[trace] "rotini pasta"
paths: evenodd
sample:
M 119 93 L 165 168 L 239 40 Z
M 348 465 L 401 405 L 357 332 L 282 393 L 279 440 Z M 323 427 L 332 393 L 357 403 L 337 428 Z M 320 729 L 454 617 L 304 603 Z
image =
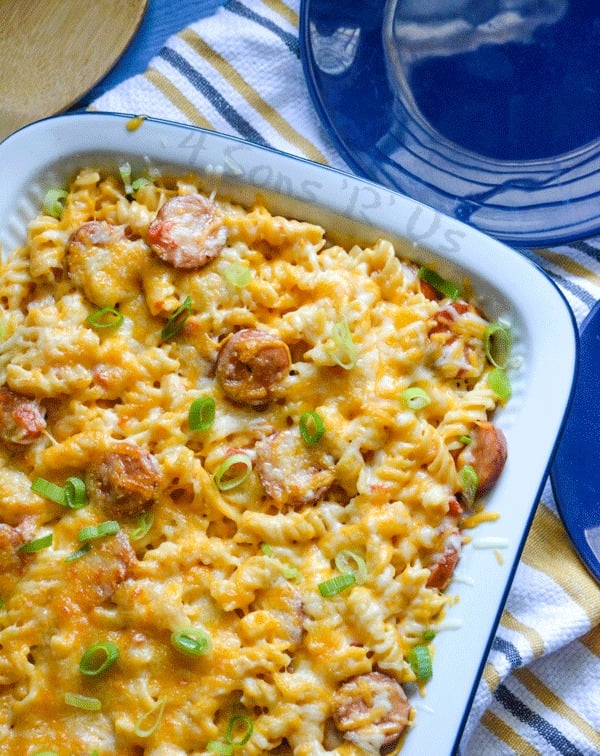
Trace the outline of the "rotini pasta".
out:
M 2 754 L 205 754 L 372 754 L 397 752 L 417 717 L 410 697 L 430 676 L 432 638 L 449 600 L 445 592 L 461 550 L 461 516 L 500 474 L 506 455 L 504 436 L 489 420 L 501 399 L 486 380 L 491 371 L 487 319 L 472 302 L 442 294 L 385 239 L 370 246 L 333 244 L 320 226 L 271 214 L 260 202 L 248 209 L 202 192 L 196 177 L 151 177 L 126 186 L 120 177 L 85 168 L 73 179 L 59 213 L 43 212 L 30 223 L 27 242 L 0 267 L 4 333 L 0 346 L 0 741 Z

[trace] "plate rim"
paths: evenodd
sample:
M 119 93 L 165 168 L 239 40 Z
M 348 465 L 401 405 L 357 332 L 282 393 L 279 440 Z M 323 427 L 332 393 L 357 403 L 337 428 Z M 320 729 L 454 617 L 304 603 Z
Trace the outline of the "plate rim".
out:
M 518 247 L 540 247 L 566 244 L 577 239 L 593 236 L 600 232 L 600 212 L 596 211 L 588 218 L 571 223 L 558 225 L 548 231 L 548 223 L 539 223 L 539 227 L 532 231 L 516 232 L 471 221 L 468 209 L 471 202 L 462 200 L 459 194 L 449 194 L 434 182 L 428 181 L 416 172 L 412 173 L 404 167 L 400 169 L 408 175 L 412 184 L 416 183 L 421 189 L 419 196 L 411 195 L 399 183 L 380 171 L 366 168 L 340 134 L 334 117 L 329 110 L 316 74 L 317 69 L 310 37 L 310 26 L 315 5 L 327 0 L 300 0 L 299 34 L 302 66 L 310 97 L 323 127 L 346 162 L 359 176 L 377 181 L 399 192 L 403 192 L 420 201 L 435 207 L 445 214 L 458 219 L 505 243 Z M 418 117 L 408 122 L 412 136 L 417 140 L 423 136 L 432 143 L 422 147 L 423 155 L 435 151 L 443 153 L 444 160 L 452 161 L 458 154 L 469 160 L 475 159 L 489 176 L 506 171 L 524 171 L 523 176 L 515 180 L 526 182 L 532 180 L 527 174 L 543 168 L 551 171 L 558 161 L 584 160 L 582 164 L 592 161 L 599 164 L 584 179 L 598 176 L 599 189 L 582 197 L 556 202 L 526 202 L 506 208 L 503 212 L 507 215 L 534 208 L 539 209 L 589 204 L 600 199 L 600 137 L 561 155 L 524 161 L 501 160 L 478 154 L 454 143 L 431 127 L 418 110 Z M 426 168 L 438 176 L 445 173 L 462 182 L 466 179 L 458 172 L 442 171 L 428 161 Z M 458 214 L 449 210 L 438 197 L 449 198 L 442 201 L 459 200 Z M 477 188 L 475 183 L 469 197 L 477 197 Z M 483 189 L 479 195 L 494 194 L 494 190 Z M 538 183 L 548 186 L 547 180 L 539 178 Z M 566 183 L 576 184 L 583 180 L 579 178 Z M 367 9 L 361 2 L 354 6 Z M 390 97 L 393 92 L 388 82 Z M 567 169 L 558 170 L 559 176 Z M 380 29 L 383 37 L 383 20 Z M 546 221 L 550 211 L 543 216 Z

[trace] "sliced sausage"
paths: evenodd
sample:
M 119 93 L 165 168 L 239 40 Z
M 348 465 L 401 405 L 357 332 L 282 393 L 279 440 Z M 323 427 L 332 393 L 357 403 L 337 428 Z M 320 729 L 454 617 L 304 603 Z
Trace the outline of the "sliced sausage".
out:
M 113 536 L 109 536 L 94 543 L 90 551 L 81 558 L 71 562 L 69 566 L 70 574 L 69 578 L 73 587 L 72 594 L 72 600 L 83 609 L 88 609 L 101 604 L 112 597 L 120 583 L 132 574 L 132 569 L 137 559 L 127 534 L 122 530 Z
M 324 453 L 306 445 L 302 440 L 299 433 L 295 428 L 275 433 L 263 439 L 256 444 L 256 469 L 262 485 L 266 493 L 280 508 L 285 505 L 298 506 L 315 504 L 323 498 L 334 481 L 334 472 L 328 465 Z
M 153 455 L 137 446 L 124 443 L 105 454 L 103 458 L 87 472 L 86 486 L 90 499 L 100 504 L 108 514 L 115 517 L 139 515 L 155 501 L 162 478 L 160 466 Z
M 491 489 L 498 479 L 504 467 L 507 457 L 507 445 L 504 433 L 488 421 L 480 421 L 471 434 L 471 442 L 461 453 L 456 460 L 458 469 L 467 464 L 471 464 L 478 476 L 477 496 L 483 495 Z
M 220 211 L 215 202 L 200 194 L 188 194 L 171 198 L 160 208 L 155 219 L 150 225 L 148 231 L 148 243 L 160 259 L 178 269 L 191 270 L 205 265 L 217 256 L 226 244 L 227 238 L 227 231 L 223 223 Z
M 395 746 L 409 722 L 411 707 L 402 686 L 393 678 L 377 671 L 354 677 L 341 684 L 333 696 L 333 721 L 345 739 L 360 747 L 367 753 L 385 753 Z
M 31 444 L 39 437 L 46 426 L 43 410 L 38 401 L 16 393 L 4 386 L 0 388 L 0 437 L 3 441 L 15 444 L 24 445 Z
M 434 559 L 428 567 L 431 572 L 426 584 L 427 588 L 436 588 L 442 591 L 448 586 L 455 568 L 459 560 L 461 552 L 461 538 L 458 529 L 453 529 L 448 531 L 447 535 L 444 542 L 444 548 Z
M 221 346 L 216 365 L 216 375 L 226 395 L 235 402 L 252 406 L 262 406 L 270 400 L 274 390 L 288 375 L 291 365 L 291 359 L 288 347 L 279 337 L 258 329 L 243 329 L 231 335 Z

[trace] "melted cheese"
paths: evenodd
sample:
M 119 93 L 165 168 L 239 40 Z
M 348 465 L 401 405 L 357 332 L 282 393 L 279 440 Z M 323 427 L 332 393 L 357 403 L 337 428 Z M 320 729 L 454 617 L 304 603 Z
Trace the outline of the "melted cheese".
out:
M 225 740 L 229 717 L 239 713 L 253 722 L 253 735 L 236 754 L 264 754 L 286 743 L 291 754 L 376 754 L 383 737 L 375 722 L 367 737 L 351 730 L 328 743 L 332 694 L 345 679 L 380 669 L 400 683 L 415 681 L 406 653 L 442 618 L 447 596 L 426 585 L 430 566 L 447 541 L 448 501 L 460 490 L 452 453 L 475 424 L 491 414 L 497 401 L 486 383 L 487 364 L 482 344 L 486 320 L 471 310 L 442 329 L 434 329 L 442 304 L 422 296 L 414 264 L 399 259 L 389 241 L 347 250 L 329 243 L 322 227 L 271 215 L 262 205 L 247 210 L 216 198 L 229 236 L 218 258 L 196 271 L 180 271 L 157 259 L 147 243 L 147 231 L 160 206 L 173 195 L 200 190 L 194 177 L 154 180 L 128 199 L 119 180 L 86 168 L 74 179 L 60 220 L 42 214 L 31 222 L 27 243 L 0 270 L 5 337 L 0 346 L 0 385 L 37 400 L 46 412 L 47 429 L 35 443 L 16 451 L 7 443 L 0 448 L 0 523 L 27 540 L 52 531 L 52 547 L 13 559 L 11 574 L 0 577 L 0 746 L 7 756 L 50 749 L 61 754 L 200 754 L 211 740 Z M 79 560 L 64 561 L 79 548 L 79 529 L 108 519 L 95 503 L 72 511 L 30 491 L 36 476 L 63 485 L 68 475 L 84 478 L 92 459 L 122 440 L 153 453 L 163 474 L 150 530 L 135 541 L 136 517 L 119 516 L 120 534 L 100 539 Z M 260 328 L 278 336 L 289 346 L 293 366 L 269 403 L 258 409 L 230 402 L 215 377 L 215 363 L 222 340 L 240 328 Z M 276 469 L 265 464 L 262 475 L 282 488 L 293 477 L 294 499 L 271 500 L 256 470 L 256 445 L 278 431 L 295 432 L 302 413 L 317 410 L 327 427 L 316 456 L 327 472 L 324 494 L 312 498 L 312 457 L 291 452 Z M 323 599 L 317 585 L 336 575 L 335 555 L 346 549 L 366 560 L 366 580 L 333 597 Z M 69 238 L 92 219 L 128 230 L 110 245 L 81 254 L 69 249 Z M 247 453 L 254 468 L 242 485 L 223 492 L 214 484 L 213 473 L 232 450 Z M 121 652 L 116 663 L 95 678 L 82 675 L 78 667 L 83 651 L 99 641 L 112 641 Z M 191 626 L 204 630 L 212 640 L 211 652 L 199 657 L 182 656 L 169 642 L 172 632 Z M 191 402 L 201 396 L 214 396 L 217 416 L 209 431 L 191 432 L 186 419 Z M 344 370 L 336 361 L 332 326 L 345 321 L 357 353 L 356 364 Z M 85 317 L 105 306 L 117 307 L 125 319 L 118 329 L 94 330 Z M 192 303 L 189 319 L 173 340 L 161 339 L 161 329 L 188 296 Z M 414 413 L 400 400 L 404 389 L 418 383 L 433 401 Z M 224 274 L 231 263 L 242 263 L 252 271 L 252 282 L 239 289 Z M 100 711 L 85 711 L 65 704 L 65 692 L 98 699 Z M 372 705 L 386 711 L 385 692 Z

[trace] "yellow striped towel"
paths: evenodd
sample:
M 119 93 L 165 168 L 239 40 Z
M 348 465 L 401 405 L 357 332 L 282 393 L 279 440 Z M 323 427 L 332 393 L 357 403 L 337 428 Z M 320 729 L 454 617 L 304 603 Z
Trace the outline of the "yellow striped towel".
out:
M 519 754 L 561 754 L 565 756 L 589 756 L 600 753 L 600 590 L 579 561 L 558 518 L 550 486 L 545 488 L 464 732 L 460 748 L 461 756 Z M 229 0 L 213 16 L 200 20 L 168 40 L 161 52 L 152 60 L 147 71 L 120 84 L 91 104 L 93 109 L 155 116 L 209 128 L 344 169 L 348 168 L 321 127 L 309 97 L 302 70 L 298 37 L 299 0 Z M 557 282 L 580 323 L 600 295 L 600 236 L 550 249 L 522 250 Z

